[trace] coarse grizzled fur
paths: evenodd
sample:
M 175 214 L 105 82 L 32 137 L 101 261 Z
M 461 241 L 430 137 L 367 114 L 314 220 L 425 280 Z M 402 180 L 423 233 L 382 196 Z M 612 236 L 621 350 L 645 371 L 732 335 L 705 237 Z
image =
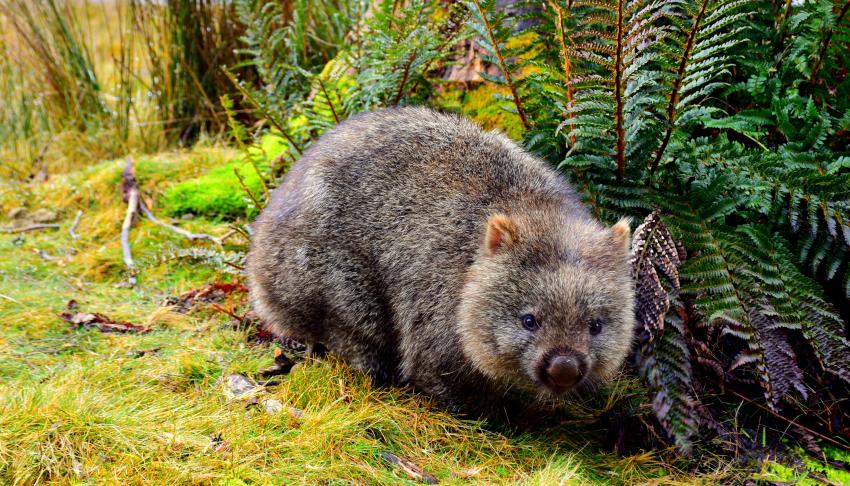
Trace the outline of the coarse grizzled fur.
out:
M 440 404 L 453 412 L 498 418 L 518 404 L 555 399 L 574 385 L 607 379 L 617 372 L 631 345 L 633 333 L 633 287 L 627 263 L 630 234 L 626 220 L 608 229 L 592 218 L 569 184 L 553 169 L 497 132 L 486 132 L 461 117 L 420 108 L 392 108 L 355 116 L 323 135 L 294 166 L 254 224 L 254 235 L 248 260 L 252 307 L 276 334 L 302 340 L 316 351 L 324 348 L 371 375 L 377 384 L 408 384 L 435 397 Z

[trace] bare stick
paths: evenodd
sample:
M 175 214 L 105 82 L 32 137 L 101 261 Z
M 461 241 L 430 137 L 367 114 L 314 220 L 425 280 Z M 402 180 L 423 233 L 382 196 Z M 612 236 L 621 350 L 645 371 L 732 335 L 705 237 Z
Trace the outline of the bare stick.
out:
M 78 211 L 72 224 L 68 231 L 73 240 L 75 241 L 80 237 L 75 231 L 80 221 L 81 217 L 83 213 L 82 210 L 78 210 Z
M 166 228 L 176 233 L 177 233 L 191 241 L 200 240 L 208 240 L 220 245 L 221 245 L 221 239 L 211 235 L 203 233 L 193 233 L 160 220 L 153 215 L 149 208 L 142 201 L 139 206 L 143 214 L 153 223 Z
M 139 201 L 139 191 L 135 176 L 135 163 L 129 155 L 126 160 L 125 168 L 122 172 L 122 177 L 123 181 L 122 188 L 123 198 L 127 204 L 127 209 L 121 231 L 121 241 L 123 256 L 123 260 L 128 269 L 130 274 L 129 281 L 131 285 L 136 285 L 136 274 L 137 270 L 133 259 L 129 242 L 129 232 L 132 226 L 134 216 L 138 213 Z
M 51 223 L 49 224 L 34 224 L 22 227 L 16 228 L 3 228 L 3 231 L 9 233 L 16 233 L 27 232 L 45 229 L 56 229 L 60 227 L 60 224 Z

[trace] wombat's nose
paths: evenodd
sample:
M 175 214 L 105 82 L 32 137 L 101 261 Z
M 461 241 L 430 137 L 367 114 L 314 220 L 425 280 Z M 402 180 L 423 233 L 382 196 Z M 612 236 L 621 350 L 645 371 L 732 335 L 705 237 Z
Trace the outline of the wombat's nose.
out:
M 546 375 L 551 386 L 557 391 L 563 391 L 577 384 L 582 379 L 587 367 L 585 360 L 580 357 L 569 355 L 558 355 L 551 358 L 546 368 Z

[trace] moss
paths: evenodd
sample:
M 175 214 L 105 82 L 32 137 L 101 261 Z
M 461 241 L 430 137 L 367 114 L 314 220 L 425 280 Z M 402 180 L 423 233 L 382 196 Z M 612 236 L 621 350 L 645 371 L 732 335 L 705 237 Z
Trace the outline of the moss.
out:
M 825 478 L 829 481 L 836 484 L 850 484 L 850 472 L 832 467 L 825 462 L 819 461 L 808 455 L 804 455 L 803 459 L 808 470 Z M 833 447 L 825 447 L 823 450 L 826 458 L 832 461 L 837 461 L 845 464 L 850 463 L 850 451 L 841 450 Z
M 213 169 L 203 176 L 179 183 L 167 190 L 160 201 L 162 207 L 169 215 L 176 216 L 189 213 L 211 217 L 229 219 L 246 216 L 250 216 L 257 211 L 247 203 L 247 196 L 233 171 L 237 171 L 242 177 L 246 186 L 256 198 L 262 191 L 262 185 L 259 176 L 249 162 L 234 160 L 224 165 Z
M 262 138 L 259 145 L 250 147 L 247 155 L 230 161 L 212 169 L 204 175 L 181 182 L 167 189 L 159 202 L 166 213 L 172 216 L 178 216 L 189 213 L 213 218 L 226 219 L 255 216 L 258 211 L 236 176 L 237 172 L 252 195 L 258 200 L 264 199 L 264 190 L 261 178 L 251 161 L 252 158 L 262 173 L 262 177 L 268 177 L 265 173 L 268 169 L 270 161 L 285 151 L 287 147 L 285 140 L 279 136 L 271 134 Z

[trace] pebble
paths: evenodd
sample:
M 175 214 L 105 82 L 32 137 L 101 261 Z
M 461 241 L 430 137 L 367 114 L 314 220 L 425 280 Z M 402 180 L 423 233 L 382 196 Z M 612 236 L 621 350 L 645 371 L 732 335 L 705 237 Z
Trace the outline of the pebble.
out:
M 263 403 L 266 412 L 270 415 L 275 415 L 279 413 L 284 410 L 284 406 L 282 402 L 278 400 L 274 399 L 266 399 Z
M 26 215 L 26 209 L 22 207 L 16 207 L 9 210 L 6 215 L 8 219 L 12 220 L 21 219 Z
M 49 223 L 53 222 L 57 220 L 58 216 L 57 212 L 49 209 L 44 208 L 40 208 L 32 213 L 30 216 L 31 220 L 36 223 Z
M 250 392 L 256 388 L 255 384 L 243 375 L 235 374 L 230 374 L 225 379 L 227 389 L 233 396 L 237 398 Z

